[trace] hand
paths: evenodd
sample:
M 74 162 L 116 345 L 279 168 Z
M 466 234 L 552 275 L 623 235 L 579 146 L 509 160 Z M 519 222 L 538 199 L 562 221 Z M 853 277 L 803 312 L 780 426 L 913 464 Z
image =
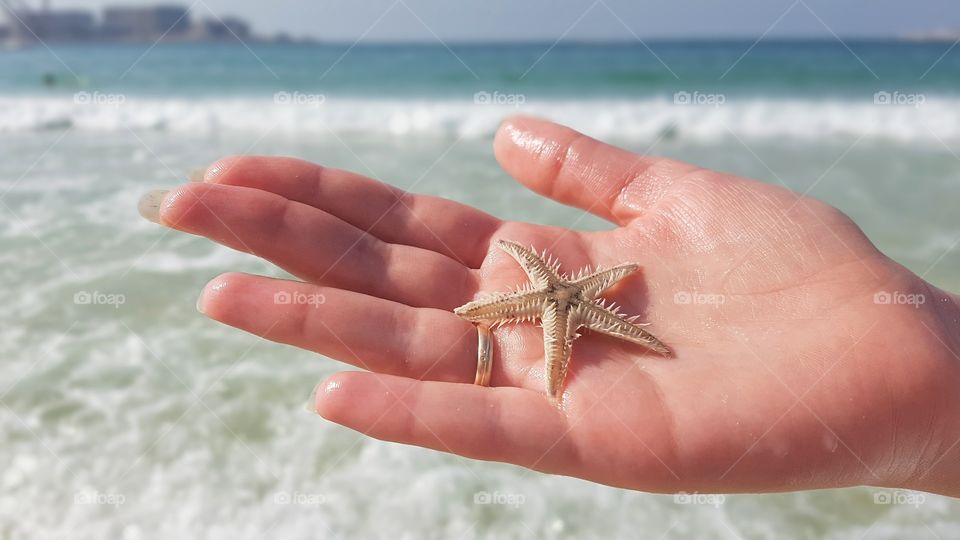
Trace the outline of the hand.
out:
M 611 220 L 616 229 L 590 233 L 502 220 L 452 201 L 410 194 L 353 174 L 287 158 L 236 157 L 220 161 L 206 172 L 205 182 L 184 185 L 158 198 L 147 212 L 153 220 L 264 257 L 305 281 L 295 282 L 233 273 L 220 276 L 204 289 L 199 306 L 211 318 L 267 338 L 309 349 L 367 370 L 336 374 L 317 388 L 316 409 L 323 417 L 378 438 L 646 491 L 777 491 L 865 484 L 915 488 L 960 495 L 960 373 L 957 299 L 926 283 L 880 253 L 850 219 L 832 207 L 781 188 L 666 159 L 635 155 L 546 121 L 515 117 L 501 126 L 495 141 L 496 158 L 511 175 L 536 192 Z M 569 273 L 582 267 L 637 262 L 643 270 L 604 295 L 652 324 L 647 328 L 675 352 L 670 359 L 589 331 L 574 343 L 571 367 L 559 406 L 544 394 L 542 330 L 530 323 L 496 329 L 492 388 L 474 386 L 477 332 L 450 311 L 482 292 L 504 291 L 527 281 L 517 262 L 492 246 L 499 237 L 550 251 Z

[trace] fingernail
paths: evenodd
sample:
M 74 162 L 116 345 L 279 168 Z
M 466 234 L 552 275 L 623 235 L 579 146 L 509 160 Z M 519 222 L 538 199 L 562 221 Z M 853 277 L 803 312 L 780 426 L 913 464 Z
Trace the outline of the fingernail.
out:
M 203 302 L 205 290 L 205 288 L 198 297 L 196 303 L 196 310 L 202 314 L 205 314 L 203 307 Z
M 169 193 L 169 190 L 154 190 L 146 193 L 141 197 L 138 203 L 138 210 L 141 216 L 150 221 L 158 224 L 162 224 L 160 220 L 160 208 L 167 193 Z
M 316 385 L 310 395 L 309 401 L 305 404 L 304 409 L 313 414 L 319 414 L 316 407 L 317 394 L 320 390 L 320 389 L 324 384 L 323 380 Z
M 205 182 L 206 168 L 198 168 L 194 169 L 189 173 L 188 178 L 190 182 L 201 183 Z

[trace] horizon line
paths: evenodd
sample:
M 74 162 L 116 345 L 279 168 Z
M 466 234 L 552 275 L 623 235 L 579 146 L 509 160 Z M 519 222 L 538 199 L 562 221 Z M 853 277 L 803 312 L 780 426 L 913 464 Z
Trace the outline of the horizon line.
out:
M 824 36 L 808 36 L 804 35 L 764 37 L 750 36 L 661 36 L 645 38 L 607 39 L 584 38 L 556 40 L 546 39 L 465 39 L 461 40 L 413 39 L 371 39 L 356 41 L 345 39 L 326 40 L 314 37 L 289 36 L 282 32 L 274 34 L 253 36 L 248 40 L 229 39 L 205 41 L 160 41 L 155 45 L 191 45 L 195 44 L 240 45 L 247 42 L 257 45 L 310 45 L 356 47 L 373 46 L 524 46 L 545 45 L 554 47 L 571 46 L 609 46 L 642 45 L 646 43 L 786 43 L 855 43 L 878 42 L 915 44 L 934 43 L 950 43 L 960 40 L 960 32 L 957 36 L 941 37 L 936 36 L 892 35 Z M 141 41 L 123 41 L 93 40 L 87 41 L 51 40 L 50 45 L 141 45 Z

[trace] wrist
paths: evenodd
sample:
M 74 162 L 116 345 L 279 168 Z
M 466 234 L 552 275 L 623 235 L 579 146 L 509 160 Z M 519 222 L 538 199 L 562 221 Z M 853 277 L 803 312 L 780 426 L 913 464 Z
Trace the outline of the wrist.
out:
M 938 367 L 935 371 L 937 377 L 942 377 L 949 382 L 940 397 L 931 396 L 930 403 L 934 403 L 927 418 L 921 420 L 919 428 L 929 430 L 925 436 L 926 440 L 914 475 L 900 487 L 942 494 L 960 498 L 960 297 L 930 286 L 931 307 L 935 315 L 936 326 L 924 324 L 933 362 Z M 931 388 L 944 388 L 938 384 Z

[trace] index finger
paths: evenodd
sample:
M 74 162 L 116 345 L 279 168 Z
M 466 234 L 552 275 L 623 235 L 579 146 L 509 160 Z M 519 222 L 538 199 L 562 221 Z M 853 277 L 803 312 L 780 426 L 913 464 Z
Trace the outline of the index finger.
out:
M 234 156 L 219 160 L 205 171 L 204 182 L 249 187 L 266 191 L 318 208 L 389 243 L 406 245 L 428 249 L 448 256 L 471 268 L 479 268 L 486 253 L 486 240 L 500 227 L 500 220 L 475 208 L 443 198 L 410 193 L 384 183 L 347 171 L 322 166 L 302 160 L 286 157 Z

